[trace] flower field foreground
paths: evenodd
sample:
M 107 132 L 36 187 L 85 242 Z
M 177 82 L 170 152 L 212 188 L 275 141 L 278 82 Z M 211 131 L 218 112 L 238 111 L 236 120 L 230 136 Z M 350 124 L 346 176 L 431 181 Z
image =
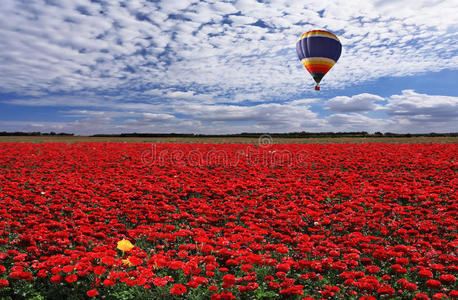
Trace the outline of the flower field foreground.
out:
M 0 299 L 82 299 L 94 297 L 104 299 L 294 299 L 457 299 L 458 253 L 457 144 L 293 144 L 273 145 L 215 144 L 118 144 L 112 143 L 46 144 L 0 144 Z

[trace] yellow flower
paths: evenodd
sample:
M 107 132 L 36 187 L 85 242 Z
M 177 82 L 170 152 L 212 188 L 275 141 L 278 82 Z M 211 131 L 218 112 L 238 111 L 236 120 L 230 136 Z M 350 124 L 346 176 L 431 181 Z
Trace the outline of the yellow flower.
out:
M 130 262 L 129 258 L 125 259 L 122 259 L 122 262 L 127 265 L 129 266 L 133 266 L 134 265 Z
M 124 239 L 120 241 L 118 241 L 117 245 L 117 249 L 122 250 L 120 251 L 126 252 L 130 251 L 134 246 L 129 240 Z

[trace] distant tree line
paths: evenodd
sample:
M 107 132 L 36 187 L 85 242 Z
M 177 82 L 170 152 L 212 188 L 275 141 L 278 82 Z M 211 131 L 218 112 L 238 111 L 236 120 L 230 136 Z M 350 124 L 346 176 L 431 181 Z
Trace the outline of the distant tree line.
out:
M 249 133 L 245 132 L 236 134 L 203 134 L 167 133 L 135 133 L 107 134 L 97 134 L 89 136 L 91 137 L 169 137 L 189 137 L 194 138 L 211 137 L 215 137 L 219 138 L 224 137 L 237 137 L 258 138 L 263 135 L 267 134 L 274 138 L 327 138 L 350 137 L 458 137 L 458 132 L 450 133 L 419 133 L 415 134 L 407 133 L 395 133 L 387 132 L 383 133 L 381 132 L 369 133 L 365 131 L 355 132 L 307 132 L 304 131 L 300 132 L 278 133 Z M 11 132 L 1 131 L 0 136 L 74 136 L 74 133 L 56 133 L 52 131 L 48 133 L 34 132 Z
M 52 131 L 48 133 L 34 132 L 19 132 L 21 131 L 14 132 L 10 132 L 2 131 L 1 133 L 0 131 L 0 136 L 74 136 L 74 134 L 72 133 L 56 133 Z

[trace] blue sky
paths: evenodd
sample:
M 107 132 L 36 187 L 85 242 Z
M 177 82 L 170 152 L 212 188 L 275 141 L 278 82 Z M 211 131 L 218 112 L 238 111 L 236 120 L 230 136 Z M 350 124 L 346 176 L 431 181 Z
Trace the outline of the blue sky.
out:
M 0 14 L 0 131 L 51 131 L 81 134 L 133 132 L 155 132 L 212 133 L 317 131 L 447 132 L 458 131 L 458 1 L 405 0 L 389 1 L 315 0 L 311 1 L 259 0 L 211 1 L 183 0 L 152 1 L 142 0 L 2 0 Z M 313 29 L 329 30 L 340 37 L 343 48 L 339 61 L 321 82 L 321 92 L 313 91 L 314 81 L 297 58 L 295 43 L 300 34 Z

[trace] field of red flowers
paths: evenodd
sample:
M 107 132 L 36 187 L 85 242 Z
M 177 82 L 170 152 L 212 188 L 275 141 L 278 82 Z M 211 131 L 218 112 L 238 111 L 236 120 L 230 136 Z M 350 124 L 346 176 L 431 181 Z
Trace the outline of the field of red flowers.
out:
M 293 144 L 257 145 L 235 144 L 156 144 L 92 143 L 60 144 L 2 143 L 0 147 L 0 299 L 81 299 L 92 297 L 109 299 L 311 299 L 457 299 L 458 245 L 458 205 L 457 196 L 458 144 Z

